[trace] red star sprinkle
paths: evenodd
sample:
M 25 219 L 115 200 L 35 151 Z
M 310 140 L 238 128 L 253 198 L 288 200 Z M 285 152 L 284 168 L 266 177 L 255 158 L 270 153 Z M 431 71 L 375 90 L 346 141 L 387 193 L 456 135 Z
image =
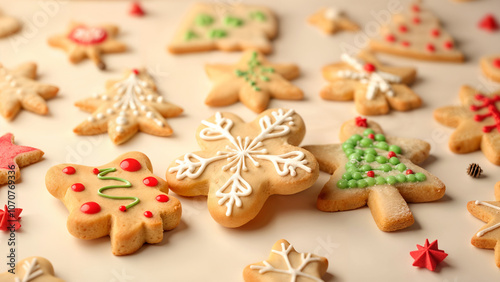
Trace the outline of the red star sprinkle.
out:
M 131 16 L 135 16 L 139 17 L 144 16 L 145 13 L 140 4 L 138 1 L 134 1 L 133 3 L 132 1 L 130 8 L 129 13 Z
M 430 245 L 428 239 L 426 239 L 424 246 L 418 245 L 417 243 L 417 249 L 419 250 L 409 252 L 410 254 L 415 260 L 412 266 L 424 267 L 434 272 L 436 265 L 443 261 L 448 255 L 448 254 L 443 251 L 438 249 L 438 240 L 434 240 Z
M 365 127 L 366 129 L 367 125 L 367 119 L 360 116 L 356 117 L 355 120 L 356 126 L 361 127 Z
M 7 205 L 5 205 L 3 210 L 0 209 L 0 230 L 5 231 L 9 230 L 10 231 L 13 227 L 16 231 L 22 226 L 19 222 L 21 218 L 19 215 L 21 214 L 22 210 L 23 209 L 17 208 L 9 210 L 8 209 Z

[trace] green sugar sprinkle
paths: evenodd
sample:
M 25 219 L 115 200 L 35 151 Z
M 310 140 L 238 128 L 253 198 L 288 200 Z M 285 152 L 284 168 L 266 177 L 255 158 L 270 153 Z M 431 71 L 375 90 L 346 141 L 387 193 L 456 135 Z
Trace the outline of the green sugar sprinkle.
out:
M 258 56 L 257 52 L 252 52 L 252 56 L 248 62 L 248 70 L 245 71 L 237 69 L 235 72 L 236 76 L 244 78 L 255 91 L 262 91 L 257 85 L 258 80 L 266 82 L 270 81 L 270 77 L 265 74 L 270 73 L 274 73 L 274 69 L 270 67 L 263 67 L 257 58 Z
M 196 24 L 197 24 L 201 26 L 209 26 L 214 22 L 214 18 L 212 16 L 205 14 L 199 14 L 195 19 Z
M 267 20 L 267 18 L 265 14 L 263 12 L 259 11 L 254 11 L 250 13 L 250 18 L 253 20 L 255 20 L 263 22 Z

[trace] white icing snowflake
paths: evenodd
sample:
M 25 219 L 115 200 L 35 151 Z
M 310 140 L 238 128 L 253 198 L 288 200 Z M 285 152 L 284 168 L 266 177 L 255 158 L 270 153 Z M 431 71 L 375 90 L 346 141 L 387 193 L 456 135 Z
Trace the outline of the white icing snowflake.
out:
M 37 260 L 37 258 L 32 258 L 34 259 L 30 262 L 27 260 L 24 262 L 23 267 L 25 271 L 25 275 L 23 276 L 22 280 L 16 277 L 14 282 L 29 282 L 43 274 L 43 271 L 41 270 Z
M 230 132 L 234 122 L 230 119 L 223 117 L 221 113 L 216 113 L 215 122 L 201 121 L 207 127 L 200 131 L 200 138 L 207 141 L 211 141 L 225 139 L 229 141 L 231 145 L 227 145 L 224 151 L 218 151 L 216 155 L 210 158 L 204 158 L 192 153 L 186 154 L 183 160 L 175 160 L 178 165 L 169 169 L 170 173 L 177 172 L 176 179 L 182 179 L 188 177 L 193 179 L 199 177 L 205 170 L 207 166 L 214 162 L 225 159 L 228 162 L 222 168 L 223 171 L 229 171 L 233 173 L 223 186 L 216 191 L 216 195 L 219 199 L 218 204 L 221 205 L 225 204 L 227 208 L 226 216 L 231 216 L 234 205 L 241 208 L 242 204 L 240 197 L 250 196 L 253 189 L 245 179 L 241 173 L 248 170 L 247 161 L 250 161 L 256 168 L 260 167 L 259 160 L 272 162 L 277 174 L 281 176 L 289 175 L 296 176 L 296 169 L 300 168 L 310 173 L 312 169 L 306 166 L 305 154 L 300 151 L 293 151 L 280 155 L 270 155 L 265 147 L 263 141 L 267 139 L 288 135 L 291 131 L 290 127 L 294 125 L 293 118 L 294 110 L 290 110 L 285 113 L 282 109 L 271 112 L 275 120 L 273 123 L 270 116 L 263 116 L 259 121 L 261 131 L 258 136 L 253 139 L 247 136 L 243 138 L 239 136 L 234 137 Z

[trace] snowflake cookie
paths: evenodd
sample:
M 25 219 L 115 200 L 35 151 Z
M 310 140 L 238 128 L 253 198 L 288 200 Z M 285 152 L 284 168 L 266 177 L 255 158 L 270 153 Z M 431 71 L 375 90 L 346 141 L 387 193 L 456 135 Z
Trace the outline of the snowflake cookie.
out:
M 55 97 L 59 91 L 58 87 L 46 84 L 43 84 L 35 81 L 37 74 L 37 64 L 30 62 L 18 66 L 17 68 L 11 70 L 7 69 L 0 63 L 0 114 L 8 120 L 12 120 L 17 115 L 21 108 L 37 114 L 44 115 L 48 114 L 49 111 L 45 100 Z
M 221 225 L 232 228 L 242 226 L 251 220 L 258 214 L 268 197 L 274 194 L 288 195 L 300 192 L 312 186 L 319 174 L 316 160 L 309 152 L 298 147 L 305 134 L 305 124 L 299 115 L 293 110 L 281 109 L 271 109 L 261 113 L 252 123 L 246 123 L 236 115 L 229 113 L 218 113 L 207 120 L 202 121 L 202 125 L 198 128 L 196 136 L 202 151 L 186 154 L 173 162 L 167 172 L 166 177 L 172 191 L 183 196 L 208 195 L 208 208 L 213 218 Z
M 21 29 L 21 23 L 15 18 L 5 15 L 1 10 L 0 12 L 0 38 L 6 37 L 13 34 L 17 32 Z
M 10 271 L 0 274 L 0 281 L 5 282 L 63 282 L 65 281 L 54 276 L 54 270 L 52 264 L 46 259 L 42 257 L 30 257 L 20 261 L 16 265 L 15 270 L 15 274 L 10 272 Z
M 244 282 L 262 282 L 267 281 L 280 282 L 323 281 L 321 278 L 326 272 L 328 268 L 328 261 L 325 257 L 321 257 L 310 253 L 298 253 L 288 241 L 281 239 L 274 244 L 268 259 L 258 263 L 247 266 L 243 272 Z
M 271 52 L 272 46 L 270 42 L 278 33 L 278 25 L 276 17 L 269 8 L 262 6 L 246 5 L 238 3 L 224 4 L 215 2 L 211 3 L 197 3 L 193 5 L 185 16 L 178 30 L 175 34 L 168 48 L 169 52 L 176 54 L 207 51 L 212 50 L 234 51 L 243 50 L 254 49 L 266 54 Z
M 495 186 L 495 195 L 496 201 L 490 201 L 486 202 L 480 201 L 472 201 L 468 202 L 467 207 L 468 211 L 474 216 L 487 224 L 484 226 L 472 237 L 471 242 L 476 247 L 484 249 L 494 249 L 495 253 L 495 263 L 500 269 L 500 182 L 497 182 Z
M 464 62 L 464 56 L 460 51 L 456 49 L 454 41 L 450 34 L 442 27 L 439 20 L 431 11 L 424 7 L 417 1 L 406 12 L 395 14 L 389 24 L 381 28 L 379 37 L 371 39 L 369 44 L 369 48 L 374 51 L 387 53 L 422 60 L 460 62 Z
M 386 114 L 392 109 L 399 111 L 407 111 L 420 107 L 422 103 L 420 97 L 411 90 L 407 85 L 412 84 L 416 77 L 416 69 L 411 67 L 394 67 L 385 65 L 380 62 L 370 52 L 361 52 L 357 58 L 349 55 L 345 53 L 341 55 L 341 62 L 335 63 L 324 67 L 322 71 L 324 78 L 330 82 L 327 86 L 323 88 L 320 94 L 322 98 L 327 100 L 342 101 L 354 100 L 357 111 L 364 115 L 379 115 Z
M 434 118 L 444 125 L 452 127 L 457 129 L 451 135 L 449 141 L 449 147 L 452 152 L 462 154 L 473 152 L 481 149 L 488 160 L 496 165 L 500 165 L 500 90 L 489 95 L 483 94 L 469 86 L 463 85 L 459 92 L 459 96 L 462 106 L 448 106 L 439 108 L 434 111 Z
M 44 154 L 44 152 L 35 148 L 24 146 L 14 145 L 14 136 L 10 132 L 0 137 L 0 185 L 8 183 L 11 184 L 18 180 L 21 176 L 20 172 L 20 168 L 38 162 Z
M 486 56 L 482 57 L 480 61 L 480 65 L 483 72 L 485 76 L 496 82 L 500 82 L 500 54 L 496 54 L 498 55 Z
M 90 26 L 80 23 L 72 22 L 65 33 L 53 36 L 48 39 L 48 42 L 50 46 L 65 50 L 68 54 L 70 62 L 76 64 L 87 58 L 91 59 L 96 64 L 99 69 L 104 70 L 106 67 L 105 63 L 101 60 L 101 54 L 110 53 L 118 53 L 126 51 L 126 45 L 120 42 L 115 39 L 119 32 L 119 28 L 114 25 Z
M 333 34 L 341 30 L 352 31 L 359 31 L 359 26 L 348 18 L 342 11 L 338 9 L 333 7 L 323 8 L 318 11 L 312 15 L 308 18 L 308 22 L 313 25 L 317 27 L 325 33 L 328 34 Z
M 205 67 L 208 76 L 213 83 L 213 86 L 205 101 L 207 105 L 214 107 L 227 106 L 235 103 L 239 100 L 254 112 L 259 113 L 266 110 L 270 99 L 273 98 L 285 100 L 302 100 L 304 95 L 302 91 L 288 81 L 297 78 L 300 74 L 298 66 L 294 64 L 275 64 L 268 62 L 264 56 L 258 52 L 254 51 L 247 51 L 243 55 L 239 62 L 234 65 L 210 64 Z
M 49 192 L 64 203 L 70 213 L 67 222 L 68 231 L 77 238 L 89 240 L 95 239 L 109 235 L 111 239 L 111 247 L 114 255 L 126 255 L 134 253 L 145 243 L 160 243 L 163 239 L 163 231 L 173 229 L 180 223 L 181 211 L 181 203 L 175 198 L 168 195 L 168 187 L 166 182 L 152 174 L 152 166 L 147 156 L 138 152 L 130 152 L 122 155 L 109 164 L 98 167 L 92 167 L 70 164 L 63 164 L 52 167 L 46 174 L 46 185 Z
M 414 222 L 414 218 L 406 202 L 428 202 L 440 199 L 445 194 L 445 186 L 438 178 L 416 165 L 427 159 L 430 149 L 430 145 L 422 140 L 388 136 L 384 135 L 382 129 L 377 123 L 359 118 L 343 123 L 340 133 L 340 139 L 344 143 L 338 144 L 305 146 L 304 148 L 314 154 L 318 161 L 321 170 L 332 174 L 330 180 L 326 183 L 318 197 L 317 204 L 318 209 L 331 212 L 356 209 L 368 205 L 379 229 L 383 231 L 395 231 L 411 226 Z
M 183 109 L 173 104 L 166 102 L 162 96 L 158 94 L 155 83 L 152 78 L 145 69 L 138 70 L 134 69 L 126 72 L 123 79 L 115 81 L 107 81 L 105 94 L 96 94 L 92 97 L 76 102 L 75 105 L 85 111 L 92 112 L 92 115 L 74 129 L 75 133 L 81 135 L 91 135 L 100 134 L 108 131 L 111 140 L 116 144 L 120 144 L 128 140 L 139 131 L 158 136 L 170 136 L 173 132 L 167 123 L 165 118 L 176 117 L 182 113 Z

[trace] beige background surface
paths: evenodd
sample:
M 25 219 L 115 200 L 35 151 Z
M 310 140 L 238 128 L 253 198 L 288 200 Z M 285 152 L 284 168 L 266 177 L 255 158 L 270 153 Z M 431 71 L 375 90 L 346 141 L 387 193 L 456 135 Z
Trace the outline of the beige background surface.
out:
M 382 124 L 388 134 L 425 139 L 432 144 L 432 156 L 422 165 L 442 179 L 448 188 L 444 198 L 436 203 L 409 204 L 417 222 L 410 228 L 396 233 L 385 233 L 378 230 L 367 208 L 339 213 L 324 213 L 315 209 L 316 197 L 328 177 L 324 172 L 312 188 L 296 195 L 271 197 L 256 220 L 240 229 L 224 229 L 210 218 L 204 198 L 194 199 L 181 198 L 183 209 L 182 223 L 176 230 L 165 233 L 163 244 L 147 245 L 131 256 L 116 257 L 111 254 L 109 238 L 85 241 L 74 238 L 66 230 L 67 209 L 49 194 L 44 185 L 45 172 L 53 165 L 64 162 L 98 165 L 109 162 L 121 153 L 138 149 L 150 156 L 156 175 L 163 177 L 169 163 L 178 156 L 198 149 L 194 136 L 195 130 L 201 120 L 220 110 L 236 112 L 248 121 L 257 116 L 241 104 L 219 109 L 205 107 L 203 101 L 211 85 L 203 70 L 203 63 L 236 62 L 240 54 L 215 52 L 175 56 L 166 53 L 166 47 L 189 3 L 185 1 L 143 1 L 148 16 L 141 18 L 130 17 L 127 12 L 129 2 L 19 1 L 0 0 L 0 8 L 25 21 L 25 29 L 13 38 L 0 40 L 0 62 L 9 67 L 32 59 L 39 64 L 40 81 L 57 85 L 61 88 L 59 97 L 49 102 L 51 114 L 45 118 L 23 111 L 12 123 L 0 118 L 0 133 L 14 132 L 18 144 L 38 147 L 46 152 L 44 160 L 22 170 L 22 181 L 16 185 L 17 205 L 23 209 L 22 229 L 18 234 L 18 259 L 38 254 L 51 260 L 58 276 L 69 281 L 241 281 L 241 273 L 246 264 L 265 259 L 275 241 L 285 237 L 300 251 L 312 251 L 329 259 L 328 281 L 497 281 L 500 274 L 494 263 L 494 251 L 474 248 L 469 239 L 484 224 L 466 211 L 466 202 L 470 200 L 493 200 L 493 186 L 500 178 L 500 168 L 490 164 L 480 152 L 464 155 L 454 155 L 447 149 L 447 140 L 452 130 L 436 123 L 432 117 L 433 108 L 458 103 L 458 90 L 461 84 L 468 83 L 485 91 L 500 87 L 483 78 L 478 65 L 479 56 L 499 52 L 500 32 L 490 34 L 477 28 L 477 22 L 486 13 L 500 10 L 500 1 L 482 0 L 462 4 L 444 0 L 427 2 L 442 19 L 467 56 L 467 63 L 459 64 L 422 62 L 381 55 L 384 61 L 399 65 L 412 65 L 418 68 L 419 77 L 413 88 L 424 100 L 423 108 L 407 113 L 396 112 L 373 119 Z M 328 38 L 306 22 L 306 17 L 331 1 L 251 1 L 270 5 L 280 17 L 280 37 L 274 42 L 275 52 L 269 57 L 272 61 L 298 63 L 304 75 L 295 82 L 306 92 L 306 100 L 298 102 L 272 100 L 270 107 L 293 107 L 306 121 L 307 133 L 303 144 L 323 144 L 338 141 L 338 131 L 342 122 L 357 115 L 352 102 L 341 103 L 321 100 L 318 92 L 325 83 L 320 74 L 321 67 L 339 59 L 341 42 L 356 45 L 363 42 L 359 34 L 343 33 Z M 106 79 L 119 78 L 123 69 L 143 66 L 149 68 L 166 100 L 185 108 L 183 116 L 168 120 L 176 134 L 166 139 L 140 133 L 123 146 L 114 146 L 105 134 L 93 137 L 80 137 L 73 134 L 72 128 L 89 116 L 71 105 L 77 100 L 103 90 Z M 63 31 L 70 19 L 92 23 L 108 22 L 118 24 L 124 32 L 118 38 L 129 45 L 130 52 L 105 57 L 109 70 L 101 73 L 90 61 L 74 66 L 68 63 L 66 53 L 49 47 L 46 43 L 47 36 Z M 388 1 L 359 1 L 338 0 L 334 6 L 344 9 L 366 32 L 379 25 L 374 14 L 388 9 Z M 413 267 L 409 252 L 427 239 L 439 239 L 439 247 L 450 255 L 435 273 Z M 464 171 L 470 162 L 478 162 L 485 170 L 485 179 L 471 179 Z M 0 271 L 6 271 L 7 233 L 0 233 Z M 214 1 L 223 11 L 238 1 Z M 7 187 L 0 188 L 0 206 L 7 200 Z

